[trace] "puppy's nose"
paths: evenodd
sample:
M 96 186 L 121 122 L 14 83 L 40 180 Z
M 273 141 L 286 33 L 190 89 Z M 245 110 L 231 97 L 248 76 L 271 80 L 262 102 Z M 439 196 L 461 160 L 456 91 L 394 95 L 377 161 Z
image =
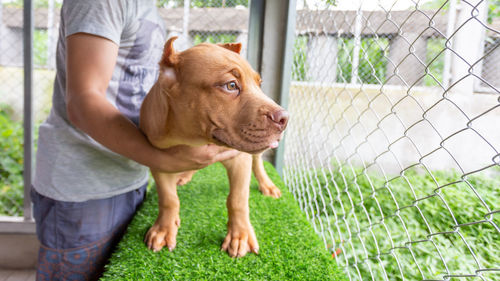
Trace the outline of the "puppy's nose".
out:
M 276 127 L 278 127 L 279 130 L 283 130 L 286 128 L 288 121 L 289 117 L 289 113 L 287 111 L 283 110 L 277 110 L 279 111 L 270 112 L 268 113 L 268 117 Z

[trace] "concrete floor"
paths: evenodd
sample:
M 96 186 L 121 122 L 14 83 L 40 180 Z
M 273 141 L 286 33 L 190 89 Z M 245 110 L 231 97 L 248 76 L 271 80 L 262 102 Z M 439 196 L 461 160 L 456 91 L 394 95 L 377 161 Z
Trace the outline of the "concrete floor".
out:
M 35 267 L 38 248 L 38 242 L 34 234 L 12 234 L 0 233 L 0 281 L 35 281 Z
M 36 270 L 14 270 L 0 269 L 0 281 L 35 281 L 36 277 L 35 274 Z

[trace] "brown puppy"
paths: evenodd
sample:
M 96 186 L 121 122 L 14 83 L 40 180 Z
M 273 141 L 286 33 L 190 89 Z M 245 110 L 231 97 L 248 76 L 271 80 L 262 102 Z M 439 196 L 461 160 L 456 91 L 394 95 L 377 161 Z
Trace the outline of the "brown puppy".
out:
M 250 251 L 258 254 L 258 243 L 252 226 L 249 219 L 249 208 L 248 203 L 250 178 L 252 169 L 259 183 L 259 189 L 263 194 L 278 198 L 281 194 L 279 190 L 272 182 L 264 170 L 261 155 L 264 150 L 277 147 L 288 120 L 288 113 L 263 93 L 260 88 L 261 78 L 240 55 L 241 44 L 201 44 L 182 52 L 176 52 L 173 48 L 173 42 L 177 37 L 172 37 L 166 42 L 162 59 L 160 63 L 160 76 L 146 97 L 141 108 L 140 127 L 154 146 L 161 148 L 166 148 L 176 145 L 198 146 L 211 143 L 236 149 L 243 152 L 234 158 L 223 162 L 228 174 L 230 185 L 230 192 L 227 199 L 228 217 L 228 233 L 221 247 L 233 257 L 241 257 Z M 146 235 L 145 241 L 150 249 L 158 251 L 165 246 L 170 250 L 175 249 L 177 231 L 180 224 L 178 199 L 176 185 L 188 182 L 195 171 L 175 174 L 162 173 L 152 170 L 159 196 L 159 216 Z

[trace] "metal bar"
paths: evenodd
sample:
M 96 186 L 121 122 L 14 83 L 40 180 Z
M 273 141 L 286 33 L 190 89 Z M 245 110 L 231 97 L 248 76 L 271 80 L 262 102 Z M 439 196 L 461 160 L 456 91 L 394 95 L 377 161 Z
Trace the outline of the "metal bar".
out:
M 360 3 L 356 15 L 355 24 L 354 45 L 352 57 L 352 67 L 351 84 L 355 84 L 360 83 L 360 79 L 358 79 L 359 73 L 359 59 L 361 43 L 361 38 L 362 16 L 363 13 L 362 8 L 362 3 Z
M 451 51 L 453 47 L 453 39 L 450 40 L 452 37 L 453 32 L 455 32 L 455 28 L 457 9 L 457 5 L 456 0 L 451 0 L 449 3 L 448 15 L 446 35 L 447 40 L 448 44 L 444 52 L 444 60 L 443 79 L 442 83 L 444 88 L 448 88 L 450 83 L 451 75 L 451 71 L 452 53 Z
M 5 37 L 4 36 L 4 27 L 3 10 L 3 4 L 0 0 L 0 38 L 7 38 Z M 5 40 L 1 40 L 0 43 L 0 50 L 3 50 L 2 42 Z
M 460 1 L 459 12 L 457 16 L 455 32 L 453 34 L 453 52 L 451 68 L 451 79 L 450 84 L 451 91 L 455 94 L 471 95 L 474 91 L 476 85 L 477 77 L 481 77 L 481 73 L 478 73 L 480 61 L 478 61 L 482 56 L 482 52 L 484 48 L 484 39 L 485 29 L 482 23 L 486 22 L 487 12 L 487 3 L 483 0 L 473 0 L 465 1 Z M 459 88 L 453 85 L 459 83 Z
M 295 37 L 296 11 L 296 0 L 288 0 L 288 8 L 286 18 L 286 24 L 285 41 L 282 54 L 283 56 L 281 70 L 281 83 L 279 101 L 282 107 L 287 108 L 288 106 L 289 94 L 292 71 L 293 55 L 293 49 Z M 283 176 L 284 159 L 285 139 L 283 139 L 274 156 L 274 164 L 279 175 Z
M 477 55 L 478 62 L 473 64 L 472 73 L 478 77 L 482 77 L 483 62 L 484 60 L 482 58 L 484 54 L 484 50 L 486 39 L 486 30 L 482 24 L 480 29 L 479 27 L 479 36 L 480 40 L 478 40 L 477 49 Z M 488 0 L 484 0 L 477 3 L 477 13 L 478 11 L 477 19 L 482 23 L 487 23 L 489 2 Z M 474 90 L 481 87 L 481 79 L 474 79 L 473 91 Z
M 54 52 L 55 48 L 53 46 L 52 42 L 55 35 L 54 36 L 55 31 L 54 27 L 55 1 L 56 0 L 48 0 L 47 24 L 47 53 L 46 51 L 47 56 L 47 60 L 46 64 L 48 67 L 55 68 L 55 62 L 53 54 L 55 54 Z
M 183 13 L 183 19 L 182 38 L 182 50 L 184 50 L 190 47 L 189 32 L 189 25 L 190 5 L 190 0 L 184 0 Z
M 24 210 L 24 220 L 29 221 L 33 220 L 30 196 L 30 190 L 33 179 L 33 152 L 34 148 L 33 141 L 33 97 L 32 93 L 33 87 L 33 52 L 32 48 L 33 44 L 34 19 L 33 6 L 33 2 L 30 0 L 24 0 L 23 16 L 24 18 L 23 32 L 24 60 L 24 131 Z
M 262 49 L 263 38 L 263 34 L 265 7 L 265 0 L 251 0 L 250 3 L 249 19 L 247 47 L 247 59 L 252 66 L 256 71 L 260 73 L 261 69 Z
M 22 217 L 14 217 L 0 216 L 0 231 L 2 235 L 7 233 L 14 234 L 32 234 L 36 232 L 36 226 L 33 220 L 27 220 Z

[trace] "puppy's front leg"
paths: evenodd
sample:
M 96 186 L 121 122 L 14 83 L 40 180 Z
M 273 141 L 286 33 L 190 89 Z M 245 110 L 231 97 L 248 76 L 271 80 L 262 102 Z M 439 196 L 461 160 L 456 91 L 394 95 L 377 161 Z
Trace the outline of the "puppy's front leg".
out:
M 251 174 L 252 156 L 246 153 L 241 153 L 234 158 L 222 162 L 226 168 L 230 184 L 230 192 L 227 199 L 228 217 L 228 233 L 222 245 L 222 250 L 226 250 L 231 257 L 243 257 L 250 251 L 257 254 L 259 246 L 252 226 L 250 222 L 248 201 L 249 197 L 249 190 Z
M 177 231 L 180 224 L 179 212 L 180 204 L 178 197 L 176 184 L 178 179 L 179 174 L 159 173 L 152 170 L 152 174 L 155 180 L 159 201 L 159 214 L 153 226 L 149 230 L 146 235 L 145 240 L 148 248 L 156 252 L 160 250 L 165 246 L 171 251 L 175 248 Z

